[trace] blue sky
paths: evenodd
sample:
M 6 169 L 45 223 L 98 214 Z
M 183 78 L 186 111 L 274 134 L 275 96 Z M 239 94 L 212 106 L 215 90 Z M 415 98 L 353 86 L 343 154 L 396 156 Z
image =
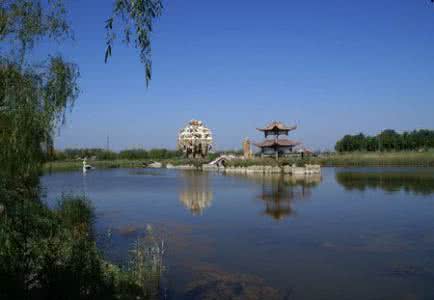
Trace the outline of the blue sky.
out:
M 104 21 L 110 14 L 109 0 L 76 0 L 69 2 L 69 12 L 75 35 L 75 41 L 50 46 L 52 52 L 59 52 L 79 65 L 81 93 L 72 112 L 56 140 L 56 147 L 105 147 L 107 134 L 110 136 L 111 147 L 116 150 L 135 147 L 162 147 L 175 148 L 178 130 L 193 118 L 201 119 L 214 132 L 216 149 L 240 148 L 241 141 L 246 137 L 256 140 L 263 138 L 255 129 L 275 119 L 300 126 L 290 137 L 314 149 L 332 149 L 336 140 L 346 133 L 376 133 L 384 129 L 409 130 L 420 128 L 434 128 L 434 6 L 427 0 L 376 0 L 354 1 L 347 0 L 275 1 L 232 1 L 166 0 L 164 14 L 156 25 L 153 41 L 153 79 L 147 90 L 144 83 L 144 72 L 135 49 L 116 44 L 110 64 L 104 64 Z

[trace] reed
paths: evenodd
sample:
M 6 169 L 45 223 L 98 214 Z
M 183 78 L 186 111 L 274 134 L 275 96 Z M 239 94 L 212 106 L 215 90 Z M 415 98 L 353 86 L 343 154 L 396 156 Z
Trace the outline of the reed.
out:
M 312 158 L 310 160 L 316 163 L 318 163 L 324 166 L 422 166 L 426 167 L 430 166 L 434 166 L 434 151 L 429 151 L 425 152 L 357 152 L 336 154 L 324 155 Z

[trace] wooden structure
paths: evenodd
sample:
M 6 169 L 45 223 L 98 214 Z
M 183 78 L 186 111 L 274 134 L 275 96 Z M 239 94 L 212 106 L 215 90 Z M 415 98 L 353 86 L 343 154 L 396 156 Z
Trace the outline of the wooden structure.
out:
M 282 135 L 287 136 L 289 132 L 296 129 L 298 127 L 294 126 L 289 127 L 280 122 L 273 122 L 263 128 L 258 128 L 256 129 L 264 133 L 265 139 L 263 142 L 253 144 L 258 147 L 259 147 L 261 152 L 261 156 L 273 156 L 277 158 L 283 156 L 289 155 L 293 153 L 293 148 L 301 143 L 284 138 L 278 138 Z

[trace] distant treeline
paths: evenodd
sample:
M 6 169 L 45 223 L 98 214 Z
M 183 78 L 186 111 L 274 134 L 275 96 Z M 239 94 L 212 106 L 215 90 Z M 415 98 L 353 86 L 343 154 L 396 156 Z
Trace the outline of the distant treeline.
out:
M 398 133 L 394 130 L 388 129 L 375 136 L 369 136 L 362 133 L 355 135 L 346 135 L 336 143 L 335 150 L 339 152 L 368 151 L 408 151 L 432 149 L 434 148 L 434 130 L 422 129 L 409 132 Z
M 183 154 L 180 151 L 164 149 L 152 149 L 148 150 L 142 149 L 135 149 L 123 150 L 119 152 L 110 151 L 105 149 L 99 148 L 77 148 L 71 149 L 58 150 L 55 150 L 52 156 L 52 160 L 69 160 L 80 159 L 86 157 L 89 159 L 102 160 L 114 160 L 118 159 L 135 160 L 139 160 L 154 159 L 156 160 L 181 158 Z

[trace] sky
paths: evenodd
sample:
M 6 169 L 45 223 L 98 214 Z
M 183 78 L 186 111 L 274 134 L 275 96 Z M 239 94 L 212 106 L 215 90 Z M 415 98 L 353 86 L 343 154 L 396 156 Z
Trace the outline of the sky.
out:
M 258 142 L 264 137 L 255 129 L 275 120 L 299 127 L 289 137 L 302 143 L 307 147 L 316 150 L 333 149 L 335 142 L 345 134 L 375 134 L 389 127 L 400 131 L 434 127 L 434 6 L 427 0 L 377 0 L 355 1 L 347 0 L 311 1 L 279 0 L 262 1 L 252 0 L 222 0 L 216 1 L 182 0 L 166 0 L 163 15 L 156 23 L 152 41 L 153 79 L 146 89 L 143 66 L 135 49 L 116 44 L 109 64 L 104 64 L 105 37 L 104 22 L 110 14 L 111 0 L 68 0 L 69 18 L 74 30 L 75 40 L 46 46 L 51 52 L 59 53 L 79 65 L 81 93 L 55 141 L 58 148 L 81 147 L 105 147 L 109 135 L 111 150 L 164 147 L 175 149 L 178 130 L 192 119 L 202 120 L 213 132 L 216 150 L 241 148 L 241 141 L 246 137 Z

